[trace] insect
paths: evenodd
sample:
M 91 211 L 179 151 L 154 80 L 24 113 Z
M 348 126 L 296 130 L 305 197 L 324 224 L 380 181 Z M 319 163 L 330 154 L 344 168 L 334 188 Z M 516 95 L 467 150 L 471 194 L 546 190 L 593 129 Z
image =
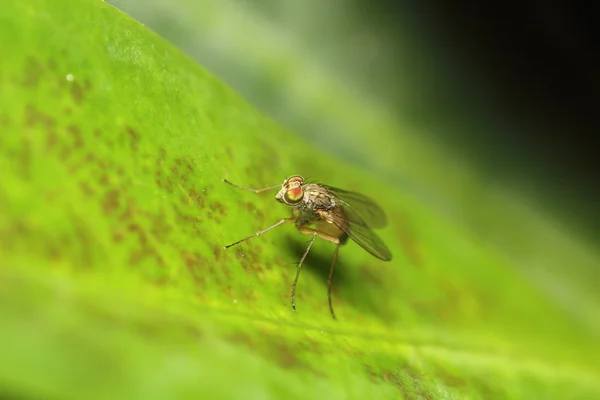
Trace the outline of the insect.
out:
M 297 284 L 301 268 L 304 261 L 317 237 L 328 241 L 336 245 L 327 281 L 329 307 L 332 317 L 336 319 L 331 297 L 332 279 L 340 245 L 349 237 L 368 252 L 377 258 L 384 261 L 389 261 L 393 258 L 386 244 L 370 229 L 384 227 L 387 222 L 386 214 L 373 200 L 361 194 L 336 188 L 318 183 L 306 183 L 302 176 L 294 175 L 284 180 L 282 185 L 276 185 L 260 189 L 253 189 L 238 186 L 223 178 L 223 181 L 239 189 L 260 193 L 277 188 L 281 188 L 274 198 L 279 202 L 292 208 L 292 217 L 282 219 L 270 226 L 251 235 L 226 246 L 226 249 L 263 234 L 285 223 L 295 223 L 296 227 L 301 233 L 312 236 L 304 253 L 297 265 L 295 277 L 292 286 L 291 300 L 292 310 L 296 310 L 295 297 Z

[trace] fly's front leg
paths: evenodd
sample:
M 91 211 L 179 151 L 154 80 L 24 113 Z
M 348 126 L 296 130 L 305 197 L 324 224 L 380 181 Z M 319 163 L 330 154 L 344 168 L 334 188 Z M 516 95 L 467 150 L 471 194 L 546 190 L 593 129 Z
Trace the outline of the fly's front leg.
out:
M 231 244 L 224 246 L 225 249 L 227 249 L 238 244 L 254 237 L 259 236 L 266 232 L 275 228 L 287 222 L 293 222 L 296 220 L 293 218 L 284 218 L 273 225 L 269 227 L 255 233 L 245 238 L 239 240 Z

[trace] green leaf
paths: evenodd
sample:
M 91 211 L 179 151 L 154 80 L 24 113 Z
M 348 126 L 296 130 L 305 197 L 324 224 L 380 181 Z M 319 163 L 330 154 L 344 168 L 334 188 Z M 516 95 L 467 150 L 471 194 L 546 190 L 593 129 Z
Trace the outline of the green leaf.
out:
M 590 321 L 558 303 L 523 274 L 506 254 L 477 241 L 466 228 L 382 180 L 307 143 L 268 120 L 234 92 L 159 37 L 114 8 L 102 2 L 53 0 L 6 1 L 0 5 L 0 46 L 5 56 L 0 61 L 0 350 L 0 390 L 18 397 L 77 398 L 246 398 L 592 398 L 600 396 L 595 329 Z M 371 194 L 388 210 L 391 225 L 380 233 L 395 254 L 392 263 L 379 262 L 352 242 L 342 248 L 334 279 L 334 300 L 339 322 L 329 316 L 325 283 L 333 246 L 317 241 L 300 276 L 295 314 L 290 307 L 290 284 L 307 239 L 288 225 L 225 251 L 223 246 L 288 216 L 289 210 L 274 201 L 272 195 L 239 191 L 221 182 L 223 177 L 244 186 L 269 186 L 296 172 L 332 185 Z

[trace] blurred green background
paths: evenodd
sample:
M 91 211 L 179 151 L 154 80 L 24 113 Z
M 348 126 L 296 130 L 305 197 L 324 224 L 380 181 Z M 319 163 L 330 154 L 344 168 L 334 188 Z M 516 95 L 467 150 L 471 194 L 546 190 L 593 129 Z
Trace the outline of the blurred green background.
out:
M 0 5 L 1 45 L 8 55 L 0 64 L 0 165 L 4 171 L 0 185 L 0 350 L 5 359 L 0 371 L 0 390 L 11 397 L 58 398 L 196 398 L 207 393 L 216 398 L 561 398 L 596 398 L 600 392 L 597 341 L 600 331 L 600 294 L 597 289 L 598 252 L 593 201 L 554 181 L 543 156 L 532 155 L 528 134 L 554 122 L 540 124 L 517 113 L 484 69 L 475 63 L 435 16 L 413 6 L 343 0 L 269 1 L 110 1 L 124 14 L 103 3 L 91 1 L 35 0 L 27 4 L 10 0 Z M 364 192 L 380 201 L 390 216 L 391 225 L 380 233 L 395 253 L 393 263 L 381 264 L 352 243 L 342 249 L 334 283 L 339 323 L 329 318 L 323 281 L 332 248 L 317 242 L 301 278 L 298 313 L 289 311 L 289 288 L 295 262 L 306 241 L 290 227 L 226 252 L 221 247 L 286 215 L 270 198 L 232 190 L 220 181 L 223 176 L 244 186 L 274 185 L 290 174 L 305 174 L 322 182 Z

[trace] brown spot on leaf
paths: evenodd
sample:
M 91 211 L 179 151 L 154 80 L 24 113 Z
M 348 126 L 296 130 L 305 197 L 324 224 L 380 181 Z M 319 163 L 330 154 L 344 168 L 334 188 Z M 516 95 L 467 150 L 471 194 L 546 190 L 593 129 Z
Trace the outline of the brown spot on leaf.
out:
M 22 85 L 29 88 L 37 86 L 41 77 L 41 76 L 45 69 L 43 65 L 33 57 L 28 57 L 26 63 L 24 70 L 25 72 L 22 82 Z
M 218 202 L 213 202 L 212 204 L 211 202 L 210 208 L 212 211 L 217 212 L 222 216 L 226 216 L 227 215 L 227 211 L 225 206 L 222 203 Z
M 130 146 L 132 151 L 136 151 L 138 148 L 140 137 L 141 137 L 139 133 L 134 129 L 130 126 L 126 126 L 126 131 L 130 137 Z
M 278 340 L 271 340 L 270 343 L 273 347 L 274 352 L 276 352 L 276 361 L 281 367 L 286 369 L 299 367 L 303 365 L 297 357 L 295 352 L 292 348 L 287 345 L 285 341 L 278 338 Z
M 153 216 L 151 221 L 152 221 L 151 233 L 158 241 L 162 240 L 172 231 L 173 227 L 166 222 L 165 218 L 158 216 Z
M 247 202 L 242 202 L 243 207 L 252 215 L 256 215 L 259 219 L 263 220 L 264 218 L 264 213 L 255 207 L 253 203 Z
M 233 160 L 233 152 L 230 146 L 226 146 L 225 148 L 225 152 L 227 156 L 230 160 Z
M 99 183 L 103 186 L 109 186 L 111 182 L 110 176 L 106 173 L 103 173 L 99 179 Z
M 70 92 L 71 96 L 76 104 L 80 104 L 83 102 L 84 94 L 84 88 L 79 82 L 75 80 L 76 81 L 70 82 Z
M 46 140 L 46 150 L 50 151 L 54 149 L 56 146 L 58 141 L 58 137 L 57 133 L 53 130 L 52 130 L 47 133 Z
M 188 195 L 192 200 L 196 202 L 198 208 L 203 209 L 205 206 L 205 202 L 203 194 L 196 192 L 193 188 L 188 190 Z
M 107 170 L 111 167 L 112 167 L 111 163 L 104 159 L 100 159 L 98 160 L 98 164 L 103 170 Z
M 197 253 L 190 252 L 185 250 L 180 252 L 180 256 L 186 265 L 196 283 L 205 284 L 206 282 L 204 275 L 205 275 L 205 267 L 207 264 L 207 260 Z
M 457 375 L 445 369 L 440 368 L 436 370 L 436 374 L 443 382 L 449 386 L 455 387 L 457 388 L 466 387 L 468 384 L 467 380 L 463 377 Z
M 55 127 L 56 123 L 55 119 L 39 111 L 32 105 L 27 105 L 25 111 L 25 126 L 31 127 L 39 125 L 43 125 L 45 128 L 50 129 Z
M 75 233 L 74 237 L 79 243 L 78 247 L 81 252 L 81 266 L 86 267 L 90 267 L 93 261 L 92 254 L 92 250 L 94 246 L 91 239 L 88 226 L 86 222 L 82 220 L 78 215 L 72 214 L 70 218 L 71 224 L 75 229 Z
M 148 256 L 147 250 L 146 252 L 145 249 L 139 249 L 137 250 L 133 250 L 130 254 L 129 260 L 128 261 L 130 265 L 134 265 L 139 264 L 142 260 Z
M 131 220 L 135 217 L 137 209 L 135 203 L 132 199 L 127 199 L 126 203 L 126 207 L 123 213 L 121 214 L 120 219 L 123 222 L 130 220 Z
M 124 237 L 124 235 L 122 231 L 116 231 L 114 232 L 113 233 L 112 238 L 115 243 L 118 243 L 122 241 Z
M 248 334 L 240 332 L 228 335 L 227 339 L 232 342 L 240 344 L 268 359 L 270 359 L 277 363 L 280 367 L 288 369 L 303 367 L 307 367 L 306 363 L 302 361 L 297 357 L 295 349 L 291 348 L 286 339 L 276 335 L 266 330 L 261 330 L 261 337 L 265 339 L 257 342 Z M 267 342 L 267 346 L 262 344 Z
M 106 214 L 111 214 L 115 212 L 119 207 L 119 192 L 113 189 L 107 192 L 103 199 L 102 204 L 103 209 Z
M 82 147 L 84 143 L 79 127 L 73 124 L 72 124 L 67 127 L 67 130 L 69 133 L 73 138 L 73 144 L 75 149 L 78 149 Z
M 222 246 L 217 246 L 219 245 L 215 246 L 214 245 L 213 252 L 214 256 L 216 261 L 220 261 L 223 249 L 222 250 Z
M 25 179 L 29 179 L 31 175 L 31 170 L 32 148 L 31 141 L 26 138 L 23 138 L 21 147 L 20 164 L 22 177 Z
M 236 246 L 235 253 L 243 268 L 246 272 L 250 272 L 254 273 L 258 272 L 263 271 L 264 267 L 260 259 L 259 253 L 255 249 L 251 243 L 246 243 L 245 249 L 241 248 L 240 245 Z
M 82 191 L 85 195 L 89 197 L 94 196 L 94 192 L 88 183 L 84 182 L 80 182 L 80 187 Z

